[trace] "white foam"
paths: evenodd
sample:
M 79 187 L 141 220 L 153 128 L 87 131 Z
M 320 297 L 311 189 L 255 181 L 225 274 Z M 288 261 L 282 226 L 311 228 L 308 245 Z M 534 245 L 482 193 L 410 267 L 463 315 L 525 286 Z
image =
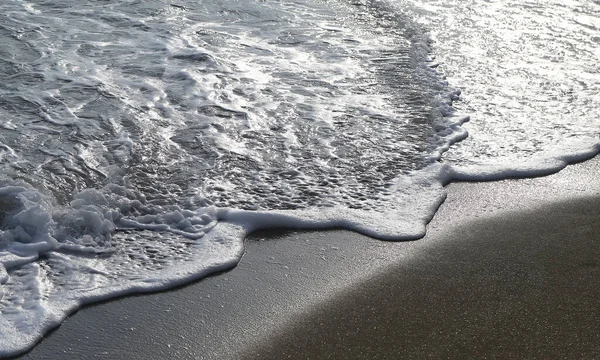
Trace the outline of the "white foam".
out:
M 452 178 L 455 180 L 468 181 L 490 181 L 511 178 L 523 178 L 544 176 L 552 174 L 564 169 L 567 165 L 587 160 L 597 155 L 600 151 L 600 141 L 588 140 L 590 141 L 581 141 L 532 157 L 525 159 L 518 163 L 500 163 L 492 166 L 488 165 L 484 166 L 480 165 L 460 166 L 456 166 L 452 167 Z
M 0 188 L 3 204 L 12 206 L 4 214 L 4 228 L 1 235 L 0 270 L 0 311 L 1 357 L 22 352 L 37 342 L 45 332 L 58 325 L 70 313 L 84 304 L 126 294 L 159 290 L 179 285 L 234 265 L 241 256 L 243 236 L 247 233 L 236 224 L 219 223 L 211 217 L 217 210 L 206 209 L 197 211 L 176 210 L 150 216 L 141 216 L 134 220 L 123 217 L 118 208 L 119 202 L 111 201 L 95 190 L 88 190 L 79 194 L 69 207 L 52 209 L 56 212 L 51 216 L 39 194 L 21 187 Z M 125 226 L 149 238 L 130 248 L 123 228 L 115 234 L 117 226 Z M 174 234 L 170 239 L 164 232 Z

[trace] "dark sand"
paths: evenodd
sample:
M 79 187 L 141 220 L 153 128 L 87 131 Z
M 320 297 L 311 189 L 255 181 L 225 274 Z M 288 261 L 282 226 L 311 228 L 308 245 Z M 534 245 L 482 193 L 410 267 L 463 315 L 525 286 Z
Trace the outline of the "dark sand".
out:
M 600 198 L 558 203 L 536 211 L 518 213 L 480 221 L 457 228 L 446 236 L 445 241 L 422 252 L 409 261 L 400 262 L 298 318 L 281 333 L 263 341 L 254 349 L 247 352 L 246 359 L 277 359 L 292 358 L 323 359 L 492 358 L 589 359 L 600 358 Z
M 380 242 L 349 231 L 291 232 L 271 231 L 254 234 L 247 242 L 246 253 L 237 268 L 173 291 L 124 298 L 84 308 L 68 319 L 22 359 L 392 359 L 415 358 L 538 358 L 590 359 L 600 358 L 600 179 L 600 159 L 596 158 L 549 177 L 474 184 L 461 183 L 448 185 L 448 198 L 431 223 L 427 237 L 419 241 L 399 243 Z

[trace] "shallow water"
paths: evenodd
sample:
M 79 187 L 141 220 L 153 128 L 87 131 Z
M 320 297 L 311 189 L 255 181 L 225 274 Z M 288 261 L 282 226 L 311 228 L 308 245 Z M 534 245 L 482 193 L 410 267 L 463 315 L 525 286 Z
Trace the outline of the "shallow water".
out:
M 510 176 L 528 176 L 557 171 L 569 162 L 594 155 L 600 148 L 598 50 L 599 4 L 587 2 L 517 2 L 395 0 L 383 1 L 181 1 L 176 4 L 165 0 L 108 2 L 7 0 L 0 5 L 0 116 L 0 204 L 3 223 L 0 238 L 0 355 L 22 352 L 83 303 L 130 293 L 168 288 L 235 264 L 241 254 L 243 236 L 256 228 L 274 226 L 314 228 L 342 226 L 385 239 L 413 239 L 423 235 L 426 224 L 444 197 L 442 185 L 454 178 L 481 180 Z
M 540 170 L 548 166 L 552 158 L 579 153 L 597 146 L 600 135 L 600 63 L 600 5 L 593 1 L 513 1 L 491 2 L 471 1 L 406 1 L 417 14 L 414 19 L 428 29 L 432 37 L 437 58 L 450 83 L 464 91 L 460 101 L 455 104 L 455 108 L 470 115 L 472 120 L 464 126 L 471 136 L 454 146 L 443 156 L 444 160 L 465 172 L 474 174 L 481 171 L 489 176 L 490 169 L 536 167 L 537 162 Z

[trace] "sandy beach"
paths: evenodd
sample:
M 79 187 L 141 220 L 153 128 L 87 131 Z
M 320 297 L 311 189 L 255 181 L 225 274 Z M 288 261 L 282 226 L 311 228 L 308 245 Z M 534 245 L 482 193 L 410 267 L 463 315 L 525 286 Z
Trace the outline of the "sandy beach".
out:
M 21 359 L 388 359 L 411 358 L 540 358 L 591 359 L 600 357 L 600 183 L 600 158 L 596 157 L 547 177 L 482 183 L 454 183 L 447 186 L 448 197 L 430 224 L 427 236 L 419 241 L 395 243 L 378 241 L 346 230 L 304 232 L 289 230 L 258 231 L 246 240 L 246 254 L 235 268 L 181 288 L 156 294 L 128 297 L 86 307 L 74 314 Z

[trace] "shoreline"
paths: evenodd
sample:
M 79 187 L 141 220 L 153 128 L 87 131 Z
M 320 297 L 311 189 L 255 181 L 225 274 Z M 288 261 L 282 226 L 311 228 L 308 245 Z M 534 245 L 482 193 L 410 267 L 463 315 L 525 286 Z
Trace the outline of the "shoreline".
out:
M 414 272 L 420 266 L 427 270 L 428 259 L 449 260 L 463 237 L 478 231 L 508 238 L 524 233 L 535 239 L 544 227 L 529 231 L 527 222 L 519 228 L 503 228 L 497 219 L 511 219 L 516 221 L 529 211 L 530 218 L 535 212 L 543 217 L 556 216 L 559 221 L 566 208 L 586 210 L 574 218 L 581 219 L 600 209 L 600 184 L 596 176 L 600 171 L 600 156 L 585 162 L 569 166 L 560 172 L 546 177 L 478 183 L 452 183 L 446 186 L 448 197 L 429 225 L 426 237 L 415 241 L 394 243 L 376 240 L 345 230 L 317 231 L 272 230 L 255 232 L 245 242 L 245 254 L 235 268 L 182 287 L 160 293 L 136 295 L 84 307 L 70 317 L 29 352 L 16 359 L 50 359 L 59 358 L 82 359 L 152 359 L 173 358 L 206 359 L 276 357 L 269 349 L 275 345 L 280 350 L 293 349 L 287 341 L 289 336 L 317 330 L 315 322 L 323 312 L 357 307 L 363 294 L 377 295 L 370 283 L 385 284 L 389 288 L 403 277 L 397 275 Z M 490 267 L 504 269 L 500 274 L 507 276 L 505 283 L 527 277 L 527 271 L 515 272 L 501 262 Z M 372 304 L 373 309 L 360 311 L 354 321 L 357 333 L 361 332 L 361 320 L 377 318 L 377 304 Z M 471 269 L 476 273 L 486 270 L 481 259 L 464 258 L 459 265 L 459 269 Z M 561 229 L 569 233 L 583 229 L 600 229 L 590 224 L 571 225 L 563 223 Z M 490 246 L 472 241 L 466 245 L 473 257 Z M 448 287 L 438 287 L 438 292 L 428 289 L 429 298 L 444 300 Z M 451 283 L 455 288 L 469 284 L 463 273 Z M 501 248 L 517 255 L 521 249 L 518 242 Z M 597 262 L 589 260 L 588 272 L 598 271 Z M 415 290 L 418 278 L 405 288 Z M 560 247 L 554 247 L 550 254 L 560 255 Z M 346 344 L 358 343 L 356 338 L 348 338 Z M 390 359 L 397 352 L 387 349 Z M 599 341 L 589 343 L 600 349 Z M 391 333 L 398 330 L 395 326 L 387 329 Z M 589 312 L 589 319 L 600 314 Z M 376 358 L 385 358 L 385 354 L 377 354 Z

